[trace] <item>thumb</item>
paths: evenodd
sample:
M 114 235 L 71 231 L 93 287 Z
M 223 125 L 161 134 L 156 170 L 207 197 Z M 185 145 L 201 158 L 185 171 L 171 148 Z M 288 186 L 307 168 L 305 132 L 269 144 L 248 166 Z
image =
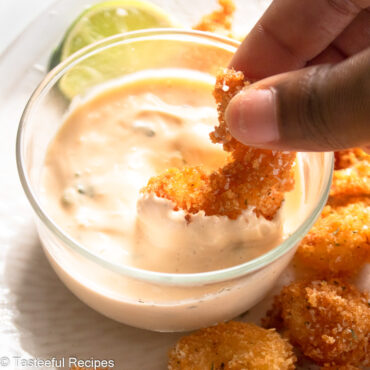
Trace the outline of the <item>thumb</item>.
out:
M 370 144 L 370 47 L 364 51 L 336 65 L 319 65 L 292 72 L 285 73 L 264 79 L 244 89 L 231 100 L 226 111 L 226 121 L 229 126 L 230 133 L 239 141 L 247 145 L 279 150 L 312 151 L 330 151 L 359 146 L 366 146 Z

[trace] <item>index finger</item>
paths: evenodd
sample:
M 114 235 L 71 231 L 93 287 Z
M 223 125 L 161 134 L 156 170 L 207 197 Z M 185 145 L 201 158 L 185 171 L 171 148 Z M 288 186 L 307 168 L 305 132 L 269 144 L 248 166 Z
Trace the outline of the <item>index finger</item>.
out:
M 360 11 L 370 5 L 370 0 L 274 0 L 270 6 L 245 39 L 235 54 L 229 66 L 242 71 L 248 79 L 255 80 L 267 77 L 276 74 L 304 67 L 306 63 L 328 47 L 335 38 L 347 27 Z

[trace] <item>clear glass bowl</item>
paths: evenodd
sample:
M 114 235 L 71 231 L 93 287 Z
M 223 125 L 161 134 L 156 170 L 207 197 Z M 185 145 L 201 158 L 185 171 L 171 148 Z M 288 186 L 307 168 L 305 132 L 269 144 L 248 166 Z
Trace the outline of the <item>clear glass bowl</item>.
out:
M 19 127 L 17 141 L 17 164 L 22 185 L 36 215 L 36 224 L 46 255 L 59 277 L 73 293 L 92 308 L 113 319 L 137 327 L 158 331 L 178 331 L 191 330 L 235 317 L 250 308 L 263 298 L 292 258 L 297 245 L 314 223 L 325 204 L 329 192 L 333 167 L 333 153 L 302 153 L 302 169 L 304 205 L 299 224 L 280 245 L 259 257 L 242 264 L 221 270 L 199 273 L 179 274 L 155 272 L 115 263 L 96 254 L 72 238 L 56 224 L 40 202 L 40 175 L 48 146 L 61 124 L 71 103 L 60 94 L 58 86 L 61 79 L 76 68 L 103 60 L 107 49 L 112 58 L 121 58 L 120 67 L 110 71 L 109 78 L 115 79 L 144 69 L 181 68 L 204 72 L 214 76 L 221 66 L 226 66 L 239 44 L 233 40 L 207 33 L 192 31 L 161 29 L 134 32 L 109 38 L 84 49 L 67 59 L 48 74 L 32 95 L 24 111 Z M 81 93 L 102 82 L 101 76 L 90 77 L 78 86 Z M 149 51 L 151 58 L 143 58 Z

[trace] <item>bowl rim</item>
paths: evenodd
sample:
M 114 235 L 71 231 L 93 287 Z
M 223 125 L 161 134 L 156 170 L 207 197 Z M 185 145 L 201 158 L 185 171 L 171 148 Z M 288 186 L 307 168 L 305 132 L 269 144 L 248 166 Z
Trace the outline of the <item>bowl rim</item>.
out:
M 70 236 L 49 217 L 41 205 L 36 195 L 32 189 L 31 182 L 26 170 L 23 150 L 24 134 L 28 119 L 32 112 L 33 107 L 42 99 L 62 76 L 66 72 L 75 65 L 95 54 L 111 47 L 143 38 L 184 37 L 189 37 L 196 42 L 201 40 L 217 44 L 221 47 L 236 49 L 240 45 L 238 41 L 208 32 L 170 28 L 140 30 L 112 36 L 89 45 L 75 53 L 59 64 L 47 74 L 31 95 L 23 111 L 18 128 L 16 142 L 16 160 L 19 177 L 24 191 L 35 213 L 43 224 L 68 247 L 101 266 L 112 271 L 132 278 L 154 283 L 169 285 L 188 286 L 212 284 L 238 278 L 256 271 L 274 262 L 294 248 L 309 230 L 319 216 L 325 204 L 329 194 L 333 170 L 333 152 L 324 153 L 329 164 L 329 171 L 323 175 L 323 187 L 321 196 L 316 206 L 297 229 L 279 245 L 258 257 L 241 264 L 222 269 L 204 272 L 192 273 L 171 273 L 151 271 L 132 266 L 115 263 L 96 254 Z

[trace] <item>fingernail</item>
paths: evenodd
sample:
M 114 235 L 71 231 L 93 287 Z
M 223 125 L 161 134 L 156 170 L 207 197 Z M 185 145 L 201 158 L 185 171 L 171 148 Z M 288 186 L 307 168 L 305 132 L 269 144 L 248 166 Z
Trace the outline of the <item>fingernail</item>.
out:
M 247 88 L 236 95 L 230 102 L 225 113 L 225 118 L 231 134 L 239 141 L 245 144 L 255 145 L 273 142 L 279 140 L 279 135 L 275 99 L 273 91 L 260 89 Z

